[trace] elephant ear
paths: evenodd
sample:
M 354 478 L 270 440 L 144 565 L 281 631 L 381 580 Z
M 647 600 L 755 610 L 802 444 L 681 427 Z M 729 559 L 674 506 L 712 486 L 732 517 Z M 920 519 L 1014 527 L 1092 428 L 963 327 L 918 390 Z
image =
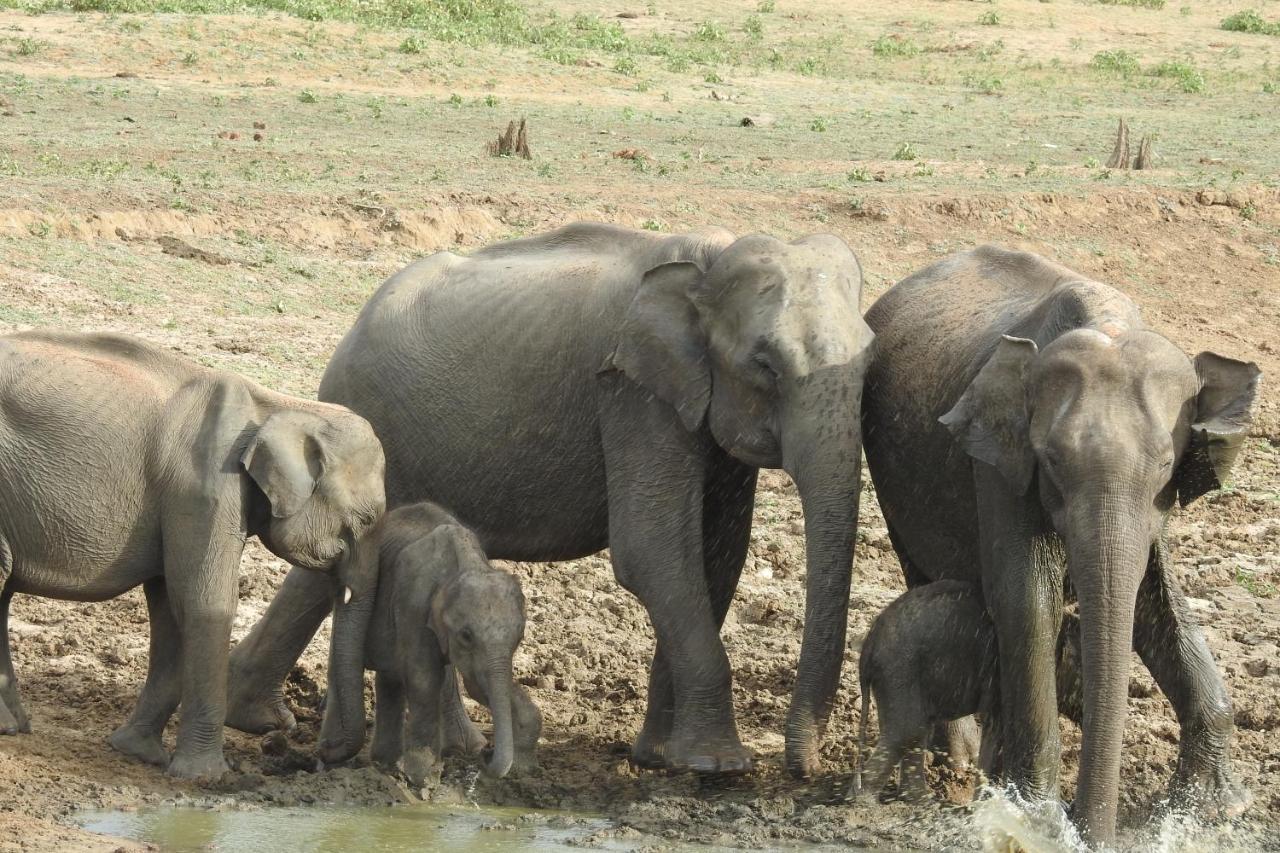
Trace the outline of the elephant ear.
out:
M 315 491 L 325 467 L 325 456 L 322 444 L 315 433 L 314 417 L 293 411 L 271 413 L 261 426 L 242 454 L 241 464 L 269 501 L 273 517 L 287 518 L 299 512 Z
M 999 342 L 994 352 L 969 385 L 953 408 L 939 419 L 970 456 L 996 468 L 1019 495 L 1029 488 L 1035 462 L 1029 439 L 1029 418 L 1026 404 L 1025 373 L 1039 351 L 1034 341 L 1005 335 Z
M 691 295 L 702 281 L 703 270 L 692 262 L 673 262 L 660 265 L 646 272 L 619 329 L 615 346 L 600 372 L 619 371 L 676 409 L 683 424 L 690 431 L 696 430 L 704 419 L 711 396 L 711 376 L 705 335 L 701 329 L 698 313 Z
M 1239 361 L 1208 352 L 1202 352 L 1193 359 L 1201 386 L 1195 401 L 1195 420 L 1192 424 L 1190 441 L 1176 472 L 1175 479 L 1180 505 L 1185 506 L 1208 491 L 1221 488 L 1227 481 L 1234 462 L 1242 447 L 1252 420 L 1252 409 L 1256 399 L 1261 372 L 1256 363 Z

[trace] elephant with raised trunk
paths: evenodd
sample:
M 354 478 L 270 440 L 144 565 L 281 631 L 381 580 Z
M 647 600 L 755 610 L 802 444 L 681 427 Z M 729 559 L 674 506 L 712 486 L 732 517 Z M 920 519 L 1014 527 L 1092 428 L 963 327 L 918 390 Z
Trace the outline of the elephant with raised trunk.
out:
M 384 516 L 379 535 L 379 581 L 375 613 L 366 645 L 365 667 L 376 672 L 376 719 L 371 758 L 386 767 L 400 763 L 408 779 L 418 786 L 435 770 L 450 730 L 470 730 L 464 711 L 455 701 L 457 671 L 471 696 L 489 707 L 494 723 L 494 750 L 485 770 L 495 777 L 532 767 L 542 716 L 522 686 L 514 682 L 512 661 L 525 629 L 524 595 L 516 577 L 491 565 L 474 535 L 439 506 L 424 502 L 400 507 Z
M 807 601 L 803 643 L 786 735 L 788 767 L 800 774 L 816 769 L 818 736 L 829 714 L 842 662 L 860 478 L 859 400 L 872 337 L 860 315 L 861 269 L 849 248 L 834 236 L 817 235 L 787 243 L 759 233 L 738 238 L 720 228 L 669 236 L 599 224 L 575 224 L 543 235 L 490 246 L 466 259 L 444 251 L 413 264 L 382 284 L 338 349 L 324 376 L 319 397 L 349 406 L 370 420 L 387 449 L 390 506 L 428 499 L 446 507 L 477 534 L 489 557 L 527 561 L 568 560 L 610 547 L 616 578 L 645 605 L 657 635 L 646 720 L 632 752 L 638 764 L 713 773 L 749 771 L 753 760 L 739 739 L 732 711 L 729 662 L 719 633 L 746 558 L 758 468 L 782 467 L 796 480 L 807 523 Z M 252 730 L 288 722 L 278 685 L 316 627 L 320 590 L 292 577 L 269 613 L 235 654 L 241 687 L 235 723 Z
M 367 421 L 342 407 L 277 394 L 240 377 L 196 365 L 157 347 L 121 335 L 30 332 L 0 338 L 0 733 L 30 730 L 15 684 L 6 631 L 9 605 L 14 593 L 88 602 L 107 599 L 143 585 L 151 626 L 149 670 L 135 710 L 109 740 L 116 749 L 185 777 L 212 777 L 226 770 L 222 749 L 231 623 L 237 605 L 239 563 L 246 538 L 255 535 L 272 552 L 318 579 L 318 594 L 338 599 L 328 684 L 334 707 L 349 717 L 356 706 L 363 721 L 362 656 L 378 577 L 367 534 L 385 510 L 383 449 Z M 181 702 L 176 751 L 171 760 L 161 741 L 165 724 Z M 325 720 L 330 741 L 336 720 Z
M 1131 648 L 1136 650 L 1175 709 L 1183 733 L 1172 798 L 1228 812 L 1242 809 L 1248 798 L 1233 780 L 1228 753 L 1234 721 L 1224 683 L 1169 567 L 1164 540 L 1165 519 L 1176 502 L 1185 505 L 1225 481 L 1247 433 L 1260 376 L 1257 366 L 1204 351 L 1192 359 L 1146 325 L 1137 307 L 1124 294 L 1035 255 L 985 247 L 948 257 L 898 283 L 873 305 L 866 319 L 877 335 L 877 356 L 867 375 L 864 416 L 867 459 L 889 531 L 910 586 L 948 577 L 979 583 L 998 641 L 1004 770 L 1028 798 L 1056 798 L 1060 762 L 1054 664 L 1067 579 L 1078 595 L 1083 694 L 1083 736 L 1074 816 L 1090 844 L 1108 844 L 1114 837 Z

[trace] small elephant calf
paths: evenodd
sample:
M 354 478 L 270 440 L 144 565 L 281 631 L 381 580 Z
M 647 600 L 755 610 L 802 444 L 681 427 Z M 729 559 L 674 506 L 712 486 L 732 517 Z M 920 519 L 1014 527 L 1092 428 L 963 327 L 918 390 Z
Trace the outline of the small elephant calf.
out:
M 455 670 L 461 674 L 468 693 L 490 709 L 494 723 L 494 749 L 486 771 L 499 778 L 515 766 L 520 770 L 532 766 L 541 726 L 541 714 L 524 689 L 513 681 L 512 659 L 525 631 L 524 599 L 518 579 L 490 564 L 476 536 L 442 508 L 425 502 L 401 507 L 387 514 L 382 521 L 378 593 L 365 651 L 365 668 L 376 672 L 376 707 L 372 760 L 388 767 L 399 762 L 409 780 L 420 785 L 433 770 L 451 728 L 472 729 L 458 701 Z
M 899 597 L 877 616 L 863 643 L 860 658 L 860 686 L 863 705 L 858 742 L 859 765 L 850 794 L 859 799 L 871 799 L 881 793 L 892 773 L 910 750 L 921 750 L 935 724 L 959 719 L 977 713 L 985 716 L 981 756 L 983 769 L 988 767 L 997 742 L 998 672 L 994 632 L 975 586 L 947 579 L 914 588 Z M 879 708 L 880 740 L 865 769 L 870 776 L 866 789 L 862 785 L 862 762 L 872 696 Z M 914 763 L 913 798 L 926 792 L 922 750 L 920 761 Z

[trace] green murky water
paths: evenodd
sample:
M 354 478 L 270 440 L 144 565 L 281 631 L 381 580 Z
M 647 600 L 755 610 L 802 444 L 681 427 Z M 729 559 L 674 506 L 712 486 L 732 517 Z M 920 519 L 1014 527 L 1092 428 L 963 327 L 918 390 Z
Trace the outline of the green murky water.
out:
M 602 819 L 534 813 L 527 810 L 421 804 L 412 806 L 345 808 L 276 808 L 257 810 L 208 810 L 192 808 L 166 808 L 133 812 L 85 812 L 75 818 L 85 830 L 152 843 L 165 853 L 191 853 L 209 851 L 268 851 L 272 853 L 325 853 L 356 850 L 401 851 L 456 851 L 460 853 L 506 853 L 510 851 L 554 851 L 564 853 L 574 841 L 579 843 L 610 825 Z M 635 846 L 613 839 L 598 839 L 589 844 L 593 849 L 628 850 Z

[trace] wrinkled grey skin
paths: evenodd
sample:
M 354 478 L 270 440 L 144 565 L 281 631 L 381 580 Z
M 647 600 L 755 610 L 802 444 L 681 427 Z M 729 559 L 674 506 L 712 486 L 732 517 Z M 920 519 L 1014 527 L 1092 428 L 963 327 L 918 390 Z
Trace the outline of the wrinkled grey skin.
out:
M 985 731 L 998 724 L 999 696 L 995 636 L 977 589 L 972 584 L 948 579 L 914 587 L 890 604 L 876 617 L 862 645 L 859 664 L 862 705 L 858 750 L 859 767 L 849 794 L 869 803 L 881 792 L 904 757 L 914 750 L 911 785 L 904 774 L 901 790 L 916 799 L 926 792 L 922 753 L 934 725 L 981 713 Z M 873 755 L 862 765 L 872 698 L 879 710 L 880 738 Z M 984 731 L 981 753 L 983 770 L 989 769 L 996 738 Z
M 803 644 L 787 732 L 787 763 L 797 775 L 817 770 L 817 742 L 831 706 L 842 661 L 860 477 L 859 404 L 871 337 L 860 315 L 861 270 L 846 244 L 831 235 L 815 235 L 788 244 L 758 233 L 737 239 L 720 228 L 671 237 L 597 224 L 576 224 L 547 234 L 488 247 L 467 259 L 445 252 L 415 263 L 384 283 L 330 361 L 319 397 L 350 406 L 370 420 L 387 448 L 390 505 L 429 499 L 446 507 L 477 535 L 490 557 L 528 561 L 573 559 L 609 546 L 617 579 L 645 605 L 657 635 L 646 722 L 632 753 L 639 764 L 705 772 L 746 772 L 752 759 L 739 740 L 732 712 L 729 663 L 719 633 L 747 553 L 757 468 L 782 467 L 796 481 L 806 517 L 807 602 Z M 301 578 L 288 584 L 236 654 L 243 691 L 237 699 L 236 723 L 256 728 L 289 723 L 277 687 L 314 629 L 318 595 Z
M 15 593 L 82 601 L 105 600 L 143 584 L 152 627 L 148 676 L 131 718 L 109 739 L 114 748 L 184 777 L 216 777 L 226 769 L 222 748 L 230 629 L 237 601 L 239 562 L 246 537 L 257 536 L 273 553 L 319 578 L 320 595 L 352 593 L 350 604 L 340 604 L 333 644 L 337 662 L 355 654 L 356 667 L 332 667 L 328 686 L 338 704 L 362 693 L 360 658 L 375 590 L 377 568 L 367 560 L 366 534 L 384 510 L 382 449 L 368 423 L 345 408 L 279 395 L 237 376 L 199 366 L 138 340 L 119 335 L 30 332 L 0 337 L 0 672 L 0 733 L 30 730 L 13 675 L 6 628 L 9 602 Z M 164 726 L 180 701 L 183 709 L 172 761 L 160 741 Z
M 946 577 L 979 583 L 999 644 L 1005 770 L 1028 798 L 1057 797 L 1060 755 L 1054 696 L 1054 658 L 1067 578 L 1079 597 L 1084 728 L 1074 815 L 1090 844 L 1106 844 L 1114 837 L 1130 648 L 1135 648 L 1176 710 L 1182 730 L 1179 765 L 1171 787 L 1175 802 L 1237 812 L 1248 800 L 1230 773 L 1229 748 L 1233 725 L 1230 699 L 1204 640 L 1166 563 L 1164 522 L 1175 501 L 1185 504 L 1225 481 L 1250 421 L 1260 375 L 1257 366 L 1205 352 L 1192 359 L 1147 327 L 1135 305 L 1121 293 L 1034 255 L 987 247 L 949 257 L 898 283 L 871 308 L 866 318 L 877 335 L 877 358 L 868 373 L 864 402 L 866 451 L 877 493 L 909 586 Z
M 461 721 L 444 719 L 457 711 L 455 670 L 460 673 L 470 695 L 490 708 L 494 723 L 494 751 L 486 769 L 493 777 L 504 777 L 513 766 L 524 770 L 534 765 L 534 751 L 541 728 L 541 715 L 523 688 L 513 681 L 512 660 L 525 628 L 524 598 L 517 578 L 490 565 L 477 539 L 448 513 L 431 503 L 403 506 L 387 514 L 381 526 L 379 588 L 365 653 L 365 667 L 376 672 L 376 722 L 371 758 L 381 765 L 394 766 L 400 761 L 409 780 L 419 786 L 438 765 L 438 758 L 447 746 L 442 730 Z

